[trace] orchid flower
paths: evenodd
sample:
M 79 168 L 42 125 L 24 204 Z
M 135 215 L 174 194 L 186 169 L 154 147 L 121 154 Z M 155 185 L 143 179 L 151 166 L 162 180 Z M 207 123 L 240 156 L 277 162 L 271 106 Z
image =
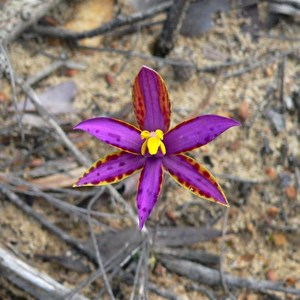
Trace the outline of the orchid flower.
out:
M 229 206 L 225 195 L 216 179 L 206 168 L 190 157 L 183 153 L 205 145 L 231 127 L 240 125 L 236 120 L 216 115 L 205 115 L 196 117 L 184 122 L 169 130 L 171 109 L 168 91 L 165 83 L 160 75 L 152 69 L 143 66 L 135 79 L 133 86 L 133 105 L 138 127 L 117 119 L 105 117 L 99 117 L 86 120 L 78 124 L 74 128 L 85 131 L 98 139 L 119 149 L 119 151 L 110 154 L 94 163 L 78 180 L 74 186 L 98 186 L 115 183 L 141 170 L 136 201 L 139 219 L 139 228 L 143 228 L 145 222 L 149 217 L 161 192 L 164 170 L 180 185 L 197 196 L 220 204 L 225 206 Z

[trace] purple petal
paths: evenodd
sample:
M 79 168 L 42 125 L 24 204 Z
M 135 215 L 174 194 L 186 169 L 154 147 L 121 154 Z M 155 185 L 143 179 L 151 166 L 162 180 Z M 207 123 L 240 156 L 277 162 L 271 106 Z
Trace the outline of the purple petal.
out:
M 220 116 L 214 115 L 203 115 L 186 121 L 181 123 L 167 133 L 164 138 L 164 143 L 166 147 L 167 155 L 180 153 L 192 150 L 208 143 L 213 140 L 217 137 L 222 133 L 231 127 L 240 125 L 240 123 L 232 119 Z
M 229 206 L 224 193 L 221 188 L 216 179 L 206 168 L 202 166 L 193 159 L 185 155 L 179 154 L 178 155 L 166 156 L 163 157 L 163 164 L 164 168 L 168 171 L 175 181 L 176 181 L 182 186 L 194 194 L 205 199 L 227 206 Z
M 139 218 L 139 224 L 141 230 L 145 222 L 148 218 L 152 211 L 156 203 L 161 189 L 163 176 L 161 159 L 157 158 L 147 158 L 146 162 L 140 177 L 138 189 L 137 200 L 137 206 Z
M 134 109 L 137 120 L 139 127 L 143 130 L 154 131 L 160 128 L 164 133 L 169 129 L 170 121 L 170 113 L 171 115 L 169 96 L 167 88 L 162 78 L 158 73 L 153 70 L 149 68 L 144 66 L 140 71 L 136 77 L 133 86 L 133 101 Z
M 74 186 L 94 186 L 110 184 L 120 181 L 134 173 L 143 167 L 145 160 L 143 156 L 131 154 L 124 151 L 113 153 L 97 161 L 80 177 Z
M 119 148 L 126 151 L 140 154 L 142 143 L 140 132 L 137 128 L 132 125 L 122 121 L 116 119 L 103 117 L 102 117 L 85 120 L 74 127 L 74 129 L 79 129 L 87 132 L 93 136 L 106 143 Z

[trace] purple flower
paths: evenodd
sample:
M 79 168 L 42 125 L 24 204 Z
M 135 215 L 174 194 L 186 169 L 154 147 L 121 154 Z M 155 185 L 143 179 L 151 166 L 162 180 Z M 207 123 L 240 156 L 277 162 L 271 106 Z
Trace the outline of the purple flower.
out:
M 169 130 L 171 111 L 168 90 L 161 76 L 150 68 L 143 66 L 136 77 L 133 86 L 133 101 L 134 111 L 137 119 L 138 127 L 116 119 L 103 117 L 89 119 L 78 124 L 75 128 L 85 131 L 106 143 L 120 149 L 120 151 L 112 153 L 97 161 L 82 175 L 74 186 L 96 186 L 110 184 L 118 182 L 142 169 L 138 185 L 138 191 L 136 200 L 139 219 L 140 230 L 151 213 L 156 203 L 161 190 L 164 170 L 168 172 L 176 182 L 197 196 L 229 207 L 224 193 L 215 178 L 208 170 L 193 159 L 183 153 L 207 144 L 230 127 L 240 125 L 235 120 L 215 115 L 202 115 L 184 122 Z

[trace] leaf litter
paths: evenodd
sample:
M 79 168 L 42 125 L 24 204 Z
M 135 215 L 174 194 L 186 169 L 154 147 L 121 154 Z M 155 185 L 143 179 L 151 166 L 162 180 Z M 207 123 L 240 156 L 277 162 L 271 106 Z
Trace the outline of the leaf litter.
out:
M 245 23 L 245 19 L 238 18 L 236 10 L 225 15 L 226 27 L 222 18 L 216 18 L 213 29 L 197 38 L 178 37 L 177 46 L 184 45 L 191 50 L 198 68 L 218 65 L 216 57 L 226 57 L 225 61 L 242 62 L 222 71 L 228 78 L 219 80 L 204 111 L 197 111 L 216 75 L 212 73 L 196 73 L 186 82 L 179 84 L 173 80 L 172 68 L 166 64 L 146 63 L 160 72 L 169 86 L 173 107 L 173 125 L 190 114 L 214 113 L 240 118 L 244 125 L 235 132 L 223 136 L 204 148 L 191 153 L 197 161 L 203 161 L 203 156 L 208 154 L 213 165 L 213 171 L 220 180 L 231 203 L 227 232 L 225 239 L 224 270 L 232 275 L 277 281 L 300 289 L 299 256 L 299 225 L 299 188 L 296 175 L 299 168 L 299 127 L 297 106 L 285 113 L 285 127 L 276 133 L 265 112 L 277 109 L 278 99 L 278 59 L 246 72 L 242 70 L 264 59 L 300 46 L 298 41 L 276 40 L 261 36 L 257 42 L 253 42 L 251 36 L 240 31 L 240 26 Z M 71 58 L 86 65 L 88 69 L 76 73 L 72 78 L 78 90 L 71 109 L 73 115 L 65 117 L 74 124 L 86 117 L 118 114 L 130 100 L 131 84 L 135 73 L 145 61 L 138 58 L 130 58 L 107 52 L 87 53 L 74 51 Z M 35 258 L 37 254 L 62 256 L 69 251 L 67 246 L 8 202 L 1 201 L 1 243 L 24 257 L 29 262 L 59 281 L 76 286 L 87 274 L 58 268 L 56 263 Z M 4 102 L 0 109 L 3 126 L 1 130 L 1 163 L 4 173 L 23 174 L 25 178 L 29 170 L 35 170 L 34 160 L 38 158 L 45 161 L 70 158 L 70 154 L 60 144 L 54 144 L 49 133 L 48 139 L 41 139 L 39 135 L 45 135 L 44 129 L 24 126 L 25 135 L 28 142 L 31 134 L 36 146 L 44 146 L 43 150 L 34 152 L 28 147 L 22 147 L 15 130 L 8 131 L 12 123 L 6 114 L 10 103 Z M 199 203 L 187 192 L 180 189 L 173 183 L 168 183 L 156 212 L 157 216 L 150 221 L 150 225 L 169 226 L 191 226 L 198 228 L 214 226 L 213 230 L 222 231 L 222 210 L 210 203 Z M 11 59 L 16 73 L 31 76 L 49 63 L 49 59 L 39 54 L 32 55 L 32 51 L 39 46 L 33 41 L 26 41 L 26 47 L 17 42 L 10 50 Z M 90 234 L 85 223 L 67 216 L 43 202 L 41 197 L 34 197 L 32 204 L 35 209 L 79 239 L 85 240 Z M 164 270 L 162 265 L 160 274 L 155 267 L 150 268 L 149 279 L 159 286 L 169 290 L 185 299 L 206 299 L 201 292 L 189 291 L 186 287 L 190 280 Z M 149 48 L 154 38 L 150 29 L 115 40 L 113 37 L 104 37 L 103 43 L 113 48 L 131 50 L 149 54 Z M 295 51 L 296 58 L 288 55 L 285 68 L 285 96 L 296 100 L 299 92 L 299 51 Z M 109 148 L 95 141 L 88 141 L 84 135 L 74 135 L 69 124 L 65 129 L 72 137 L 73 142 L 84 152 L 88 153 L 94 160 L 108 152 Z M 220 237 L 213 240 L 198 242 L 190 246 L 182 245 L 184 250 L 201 251 L 216 255 L 220 253 Z M 271 32 L 280 36 L 288 32 L 292 36 L 299 36 L 299 24 L 283 20 Z M 124 215 L 124 211 L 109 197 L 102 201 L 101 196 L 96 209 L 102 212 Z M 42 81 L 42 86 L 52 89 L 68 79 L 67 74 L 55 73 Z M 100 219 L 114 229 L 123 230 L 131 225 L 127 218 L 115 219 Z M 83 290 L 89 298 L 95 295 L 100 284 L 96 282 Z M 46 167 L 40 179 L 46 183 L 45 190 L 53 188 L 53 184 L 48 184 L 46 178 L 53 175 Z M 235 294 L 246 299 L 251 296 L 264 297 L 260 294 L 235 290 Z M 78 203 L 76 198 L 55 194 L 71 204 Z M 123 282 L 120 287 L 126 300 L 130 290 Z M 57 55 L 63 48 L 48 47 L 46 40 L 47 51 Z M 167 210 L 175 210 L 173 220 L 166 217 Z M 10 94 L 9 87 L 1 83 L 4 94 Z M 270 150 L 261 155 L 266 140 Z M 58 171 L 68 177 L 73 169 Z M 114 85 L 109 84 L 106 73 L 113 77 Z M 219 53 L 208 56 L 207 47 Z M 129 122 L 134 120 L 130 111 L 125 117 Z M 55 173 L 55 182 L 59 185 L 62 179 Z M 289 177 L 288 183 L 282 186 L 279 181 Z M 244 180 L 249 182 L 246 189 L 239 183 Z M 134 208 L 134 196 L 127 199 Z M 163 299 L 151 293 L 149 299 Z M 239 76 L 231 77 L 235 72 L 240 72 Z M 89 262 L 85 261 L 87 266 L 94 268 Z M 81 166 L 74 165 L 74 171 Z M 95 231 L 105 231 L 96 227 Z M 64 221 L 70 218 L 69 225 Z M 7 164 L 8 157 L 12 163 Z M 86 199 L 83 194 L 80 199 Z M 177 209 L 183 206 L 185 210 Z M 222 294 L 221 288 L 217 293 Z

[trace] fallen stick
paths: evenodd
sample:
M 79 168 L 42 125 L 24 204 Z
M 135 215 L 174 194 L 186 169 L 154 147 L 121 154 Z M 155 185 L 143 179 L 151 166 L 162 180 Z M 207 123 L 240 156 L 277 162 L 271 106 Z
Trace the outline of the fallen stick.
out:
M 8 252 L 4 249 L 0 248 L 0 273 L 21 289 L 25 291 L 29 294 L 38 299 L 45 300 L 53 300 L 64 299 L 66 294 L 67 294 L 71 291 L 47 275 L 41 272 L 27 264 L 23 261 Z M 71 299 L 76 300 L 89 300 L 81 295 L 76 295 Z
M 172 0 L 167 2 L 164 2 L 151 8 L 144 12 L 140 12 L 133 14 L 130 16 L 125 16 L 121 15 L 109 22 L 99 27 L 92 30 L 77 32 L 72 31 L 60 28 L 57 28 L 49 26 L 35 26 L 31 29 L 34 33 L 39 34 L 43 36 L 52 37 L 63 39 L 73 40 L 77 40 L 94 37 L 100 35 L 101 35 L 127 25 L 131 25 L 133 24 L 154 16 L 163 12 L 170 8 L 172 4 Z
M 176 259 L 165 257 L 159 257 L 159 259 L 166 268 L 171 271 L 195 281 L 210 285 L 221 285 L 221 276 L 219 271 L 191 262 L 187 260 Z M 261 280 L 261 281 L 250 278 L 241 278 L 235 277 L 224 273 L 224 279 L 226 283 L 229 287 L 240 288 L 246 288 L 251 290 L 262 291 L 270 290 L 284 293 L 289 294 L 300 295 L 300 290 L 298 289 L 285 287 L 278 283 L 265 280 Z
M 191 0 L 178 0 L 174 1 L 169 11 L 162 30 L 159 36 L 154 44 L 153 54 L 158 56 L 163 57 L 167 56 L 174 47 L 177 38 L 179 34 L 180 29 L 188 8 Z
M 24 212 L 30 216 L 38 222 L 45 228 L 57 236 L 61 239 L 66 243 L 71 246 L 76 250 L 87 257 L 92 262 L 96 263 L 96 259 L 94 253 L 85 245 L 69 235 L 61 229 L 55 225 L 51 223 L 44 217 L 38 213 L 18 197 L 18 195 L 13 192 L 4 184 L 0 183 L 0 191 L 9 198 L 10 201 Z

